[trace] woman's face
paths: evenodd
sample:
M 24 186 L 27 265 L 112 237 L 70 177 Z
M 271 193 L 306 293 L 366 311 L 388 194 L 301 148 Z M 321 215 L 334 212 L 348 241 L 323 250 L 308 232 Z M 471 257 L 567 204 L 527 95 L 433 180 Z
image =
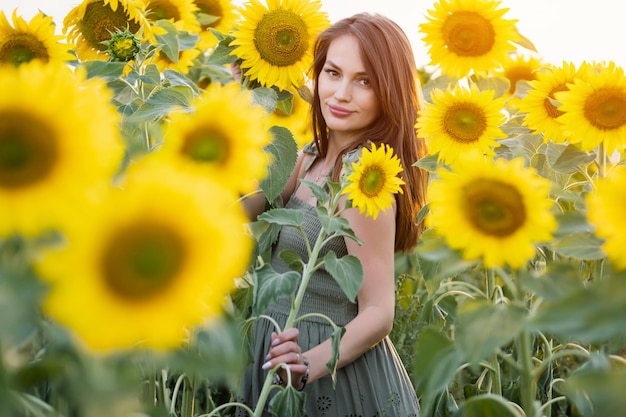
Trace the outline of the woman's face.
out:
M 317 81 L 322 114 L 327 125 L 331 131 L 333 140 L 341 142 L 341 146 L 346 145 L 354 140 L 356 136 L 376 119 L 379 113 L 379 103 L 371 84 L 370 77 L 366 72 L 360 55 L 358 42 L 354 36 L 344 35 L 332 41 L 329 47 L 325 63 Z

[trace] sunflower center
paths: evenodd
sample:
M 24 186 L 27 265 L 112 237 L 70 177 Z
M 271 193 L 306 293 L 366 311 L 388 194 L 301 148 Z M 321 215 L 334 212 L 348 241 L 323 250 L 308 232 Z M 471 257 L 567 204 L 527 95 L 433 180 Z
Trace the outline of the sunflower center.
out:
M 179 233 L 162 224 L 145 222 L 127 226 L 117 231 L 107 243 L 102 254 L 101 265 L 104 280 L 109 289 L 123 299 L 134 300 L 147 299 L 161 292 L 171 285 L 183 268 L 186 257 L 185 244 Z
M 196 4 L 200 12 L 217 18 L 216 20 L 206 25 L 202 25 L 202 29 L 205 30 L 210 27 L 214 27 L 218 24 L 220 19 L 223 15 L 223 11 L 221 6 L 218 1 L 214 0 L 206 0 L 202 1 L 196 0 Z
M 479 140 L 479 139 L 487 127 L 487 120 L 483 111 L 480 107 L 471 103 L 459 103 L 452 106 L 445 114 L 443 119 L 444 131 L 457 142 L 462 143 L 471 143 Z
M 128 31 L 132 33 L 136 33 L 140 27 L 138 23 L 128 17 L 123 7 L 118 7 L 116 11 L 112 10 L 109 5 L 106 5 L 102 2 L 92 2 L 87 5 L 83 19 L 78 24 L 83 37 L 92 49 L 103 51 L 107 51 L 107 46 L 101 42 L 111 39 L 113 32 L 125 30 L 128 26 Z
M 466 215 L 475 228 L 485 234 L 499 238 L 506 237 L 516 232 L 524 223 L 526 219 L 526 211 L 522 196 L 514 186 L 495 180 L 481 180 L 468 184 L 464 189 L 464 200 L 466 204 Z
M 45 62 L 48 62 L 49 58 L 48 50 L 42 42 L 34 36 L 27 34 L 19 33 L 21 34 L 9 35 L 0 45 L 0 63 L 8 63 L 12 64 L 16 67 L 23 63 L 29 62 L 34 59 L 40 59 Z
M 552 103 L 551 99 L 555 101 L 555 93 L 569 90 L 565 84 L 560 84 L 552 89 L 548 95 L 549 98 L 544 99 L 544 107 L 547 113 L 551 118 L 555 119 L 565 113 L 561 111 Z
M 369 197 L 374 197 L 378 195 L 383 188 L 385 184 L 385 175 L 379 167 L 375 166 L 371 166 L 364 172 L 359 183 L 359 187 L 362 192 Z
M 16 189 L 29 186 L 36 183 L 45 178 L 53 169 L 57 161 L 57 150 L 55 137 L 49 137 L 50 129 L 45 124 L 24 114 L 15 112 L 0 112 L 0 188 L 9 189 Z
M 148 10 L 150 18 L 154 20 L 169 19 L 176 21 L 180 20 L 180 15 L 179 10 L 176 5 L 171 2 L 167 0 L 150 0 Z
M 263 60 L 275 66 L 290 66 L 302 59 L 308 49 L 308 32 L 305 24 L 301 17 L 290 11 L 282 10 L 275 10 L 266 14 L 261 20 L 256 28 L 254 40 L 256 48 Z
M 447 17 L 442 27 L 443 37 L 445 43 L 449 50 L 453 53 L 460 56 L 481 56 L 491 51 L 495 41 L 495 32 L 491 22 L 475 12 L 465 11 L 460 11 L 452 14 Z
M 595 92 L 588 97 L 584 105 L 584 114 L 589 123 L 601 130 L 612 130 L 617 129 L 626 124 L 626 94 L 620 90 L 609 88 L 604 88 Z
M 193 160 L 199 162 L 220 163 L 226 160 L 230 151 L 229 143 L 220 132 L 199 130 L 187 136 L 182 148 L 182 152 Z

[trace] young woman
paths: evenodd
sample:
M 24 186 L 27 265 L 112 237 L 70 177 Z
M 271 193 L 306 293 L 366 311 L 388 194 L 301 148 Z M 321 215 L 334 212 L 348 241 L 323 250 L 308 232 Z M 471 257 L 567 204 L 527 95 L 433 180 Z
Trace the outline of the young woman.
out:
M 286 207 L 302 210 L 305 220 L 304 229 L 310 240 L 314 240 L 321 226 L 315 210 L 316 200 L 308 187 L 300 183 L 301 178 L 321 184 L 327 176 L 338 182 L 344 160 L 355 161 L 363 146 L 389 144 L 402 162 L 403 194 L 396 194 L 396 204 L 374 220 L 354 208 L 343 213 L 356 235 L 365 243 L 359 245 L 350 239 L 336 238 L 325 247 L 321 256 L 332 249 L 338 257 L 348 254 L 358 257 L 364 269 L 364 279 L 355 303 L 350 302 L 331 276 L 324 269 L 317 270 L 309 283 L 300 314 L 315 312 L 325 314 L 346 330 L 340 344 L 335 388 L 326 365 L 332 354 L 330 336 L 333 330 L 326 321 L 315 318 L 298 321 L 296 326 L 276 335 L 269 320 L 256 320 L 255 326 L 254 362 L 246 372 L 242 386 L 242 401 L 254 408 L 268 370 L 281 363 L 289 365 L 295 389 L 305 389 L 307 416 L 388 416 L 406 417 L 419 415 L 418 399 L 402 363 L 388 336 L 394 321 L 394 252 L 411 250 L 417 243 L 422 227 L 417 221 L 417 212 L 424 205 L 427 173 L 411 165 L 426 153 L 424 142 L 416 137 L 415 126 L 421 95 L 414 58 L 408 39 L 400 27 L 386 17 L 363 13 L 338 21 L 319 36 L 314 51 L 313 78 L 315 82 L 312 115 L 315 142 L 304 148 L 282 195 Z M 307 255 L 302 236 L 295 229 L 284 227 L 273 251 L 272 266 L 279 274 L 290 269 L 276 255 L 283 249 L 296 250 L 306 261 Z M 281 298 L 265 312 L 283 325 L 290 310 L 290 300 Z M 262 211 L 264 201 L 251 199 L 245 202 L 252 219 Z M 286 371 L 281 369 L 278 374 L 287 382 Z

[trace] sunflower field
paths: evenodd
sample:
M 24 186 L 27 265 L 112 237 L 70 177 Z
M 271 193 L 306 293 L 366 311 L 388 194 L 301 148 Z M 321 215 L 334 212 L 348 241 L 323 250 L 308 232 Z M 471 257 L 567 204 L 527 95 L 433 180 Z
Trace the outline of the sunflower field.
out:
M 292 295 L 292 324 L 311 270 L 323 264 L 352 299 L 357 294 L 363 273 L 356 257 L 317 256 L 329 235 L 359 240 L 338 215 L 340 197 L 347 194 L 353 206 L 373 217 L 389 206 L 402 184 L 392 149 L 382 147 L 363 154 L 340 183 L 314 188 L 325 230 L 311 246 L 308 262 L 284 254 L 294 271 L 277 275 L 266 261 L 280 227 L 301 227 L 298 215 L 282 207 L 279 196 L 303 146 L 313 139 L 308 119 L 313 41 L 330 23 L 321 0 L 249 0 L 239 7 L 227 0 L 83 0 L 57 22 L 43 10 L 27 21 L 17 10 L 0 10 L 0 415 L 39 417 L 187 417 L 234 416 L 236 411 L 259 417 L 262 411 L 237 402 L 237 386 L 248 361 L 248 330 L 265 306 L 280 295 Z M 430 173 L 427 206 L 420 214 L 428 226 L 415 251 L 396 256 L 397 306 L 392 337 L 419 395 L 423 417 L 602 417 L 626 415 L 626 163 L 626 75 L 615 62 L 548 63 L 506 15 L 508 10 L 497 0 L 435 0 L 425 16 L 414 17 L 432 60 L 417 72 L 425 97 L 415 128 L 428 143 L 429 154 L 414 164 Z M 301 392 L 271 384 L 272 369 L 263 392 L 280 391 L 269 404 L 275 416 L 303 416 Z M 241 202 L 257 193 L 259 184 L 269 210 L 251 223 Z M 380 169 L 376 199 L 363 189 L 363 167 Z M 343 330 L 336 327 L 335 352 Z

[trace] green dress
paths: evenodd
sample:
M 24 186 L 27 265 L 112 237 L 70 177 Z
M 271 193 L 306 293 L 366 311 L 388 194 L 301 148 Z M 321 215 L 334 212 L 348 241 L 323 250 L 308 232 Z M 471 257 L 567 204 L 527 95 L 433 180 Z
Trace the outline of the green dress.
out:
M 415 391 L 403 365 L 390 339 L 386 337 L 355 361 L 337 370 L 335 388 L 329 376 L 310 382 L 305 386 L 307 417 L 415 417 L 419 415 L 419 406 Z M 322 313 L 330 318 L 336 325 L 344 326 L 357 315 L 358 305 L 350 301 L 333 278 L 323 269 L 319 269 L 312 276 L 302 303 L 299 316 L 309 313 Z M 275 330 L 269 320 L 257 319 L 254 326 L 253 362 L 246 370 L 239 394 L 239 400 L 252 408 L 256 404 L 267 373 L 261 367 L 270 348 L 270 335 Z M 331 337 L 334 328 L 326 321 L 318 317 L 311 317 L 297 322 L 296 326 L 299 330 L 298 342 L 304 352 Z M 291 227 L 283 227 L 273 251 L 271 265 L 279 273 L 287 272 L 289 268 L 277 255 L 284 249 L 295 250 L 306 262 L 308 258 L 303 238 L 299 231 Z M 285 207 L 302 211 L 304 218 L 303 228 L 310 242 L 314 242 L 321 228 L 315 208 L 293 195 Z M 282 297 L 264 312 L 283 326 L 290 311 L 290 300 Z M 331 249 L 339 257 L 348 254 L 343 237 L 337 237 L 328 243 L 319 254 L 321 258 Z M 237 416 L 246 416 L 243 411 L 239 410 Z

